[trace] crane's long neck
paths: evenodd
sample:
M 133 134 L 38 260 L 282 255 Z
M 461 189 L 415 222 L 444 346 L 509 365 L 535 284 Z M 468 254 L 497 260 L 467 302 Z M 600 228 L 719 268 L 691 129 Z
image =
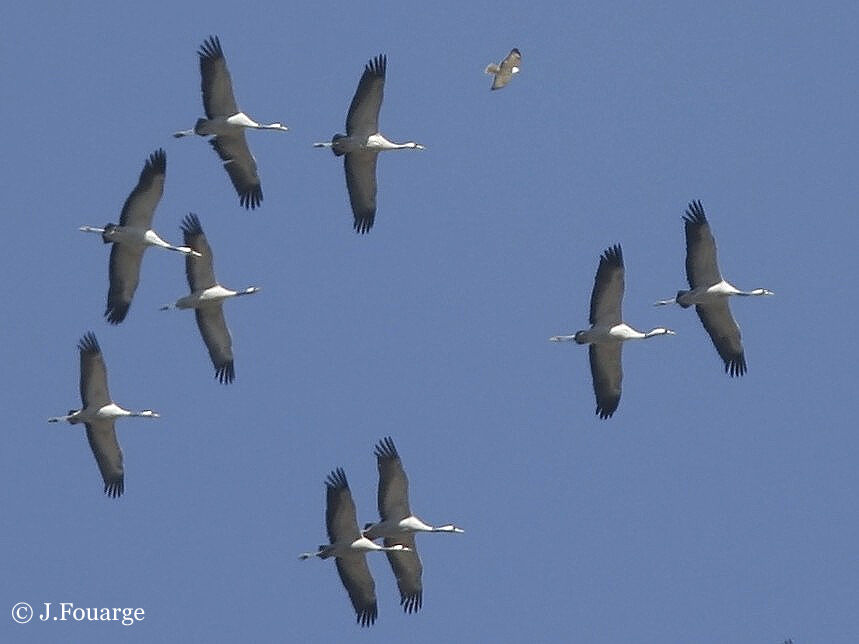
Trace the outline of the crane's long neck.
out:
M 252 286 L 254 287 L 249 287 L 241 291 L 236 292 L 234 296 L 240 296 L 253 294 L 258 292 L 262 289 L 259 287 Z
M 741 296 L 765 296 L 774 295 L 773 292 L 763 288 L 758 288 L 748 291 L 738 291 L 734 294 Z
M 641 334 L 640 339 L 644 339 L 658 336 L 663 335 L 673 335 L 676 333 L 669 329 L 658 327 L 653 329 L 643 334 Z
M 278 122 L 267 124 L 257 124 L 256 129 L 276 130 L 281 131 L 288 131 L 288 127 Z
M 126 412 L 122 415 L 133 417 L 158 418 L 160 417 L 160 414 L 151 410 L 146 409 L 146 410 L 135 411 L 123 410 L 122 411 Z

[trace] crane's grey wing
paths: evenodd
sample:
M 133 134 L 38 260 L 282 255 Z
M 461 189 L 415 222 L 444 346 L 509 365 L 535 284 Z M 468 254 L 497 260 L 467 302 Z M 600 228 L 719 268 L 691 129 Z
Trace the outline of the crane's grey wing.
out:
M 228 384 L 233 382 L 235 375 L 231 337 L 225 321 L 222 304 L 218 303 L 195 308 L 195 314 L 198 327 L 215 369 L 215 377 L 223 384 Z
M 367 63 L 347 114 L 346 127 L 347 135 L 368 136 L 379 132 L 378 118 L 383 96 L 386 73 L 386 55 L 379 55 Z
M 686 239 L 686 268 L 687 278 L 690 288 L 708 287 L 718 283 L 722 280 L 717 261 L 717 251 L 715 241 L 700 201 L 694 201 L 689 204 L 683 219 Z
M 720 298 L 713 301 L 696 305 L 696 311 L 703 325 L 724 363 L 725 372 L 732 377 L 743 376 L 747 370 L 740 330 L 731 313 L 727 298 Z
M 496 90 L 504 86 L 512 79 L 514 72 L 514 68 L 519 69 L 521 61 L 521 55 L 518 49 L 514 48 L 498 66 L 498 70 L 495 75 L 491 89 Z
M 113 243 L 111 250 L 109 264 L 109 287 L 106 310 L 104 314 L 110 324 L 120 324 L 126 317 L 134 294 L 139 283 L 140 269 L 145 246 L 120 243 Z
M 402 465 L 401 459 L 391 438 L 387 437 L 377 443 L 374 452 L 377 458 L 377 463 L 379 478 L 377 499 L 379 513 L 382 520 L 399 520 L 411 515 L 408 496 L 408 480 Z
M 341 580 L 346 589 L 357 616 L 357 622 L 362 626 L 371 626 L 377 618 L 377 604 L 375 592 L 375 584 L 368 567 L 364 553 L 355 553 L 344 557 L 337 557 L 336 562 L 337 570 Z
M 198 52 L 201 72 L 201 86 L 204 108 L 207 118 L 226 117 L 232 116 L 239 111 L 234 97 L 230 74 L 225 59 L 219 40 L 217 36 L 211 36 L 201 46 Z
M 124 491 L 124 480 L 123 455 L 116 436 L 113 420 L 86 423 L 86 432 L 89 443 L 103 478 L 105 494 L 113 498 L 121 496 Z
M 357 521 L 355 506 L 345 473 L 341 467 L 330 473 L 326 479 L 326 525 L 330 543 L 342 541 L 354 541 L 361 537 Z
M 355 231 L 362 234 L 367 232 L 373 227 L 376 210 L 376 196 L 377 192 L 376 171 L 378 152 L 365 150 L 358 150 L 345 155 L 344 164 L 347 187 L 354 219 L 353 227 Z
M 624 266 L 621 246 L 617 244 L 603 252 L 600 258 L 591 298 L 589 322 L 593 325 L 604 325 L 609 326 L 619 324 L 622 320 L 622 300 L 624 292 Z
M 622 369 L 621 360 L 622 342 L 609 342 L 589 344 L 589 357 L 594 391 L 596 399 L 596 414 L 602 419 L 610 418 L 618 407 L 621 395 Z
M 191 292 L 201 291 L 216 285 L 216 281 L 213 268 L 213 255 L 202 228 L 198 217 L 193 213 L 189 213 L 182 222 L 181 229 L 183 233 L 184 245 L 201 254 L 199 258 L 187 253 L 185 260 L 186 264 L 186 275 Z
M 411 551 L 390 551 L 386 552 L 387 557 L 396 578 L 401 599 L 400 603 L 406 613 L 416 613 L 422 606 L 422 564 L 416 549 L 414 533 L 405 533 L 392 537 L 384 538 L 384 545 L 388 547 L 399 544 L 411 549 Z
M 146 230 L 150 229 L 155 209 L 162 196 L 166 172 L 166 155 L 163 149 L 159 149 L 151 154 L 145 163 L 136 186 L 125 201 L 120 217 L 120 225 Z
M 106 366 L 97 339 L 91 331 L 83 336 L 78 345 L 80 356 L 80 391 L 83 408 L 99 408 L 111 403 L 108 387 Z
M 216 136 L 209 141 L 223 162 L 224 167 L 228 174 L 240 198 L 241 205 L 249 209 L 253 209 L 259 206 L 263 198 L 260 181 L 255 160 L 248 147 L 244 131 L 240 130 L 235 132 Z

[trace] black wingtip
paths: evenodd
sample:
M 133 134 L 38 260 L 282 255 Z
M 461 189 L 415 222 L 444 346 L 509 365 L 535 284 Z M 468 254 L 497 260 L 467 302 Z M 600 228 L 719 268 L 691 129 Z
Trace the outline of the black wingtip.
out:
M 224 55 L 218 36 L 214 35 L 210 35 L 208 39 L 205 40 L 198 51 L 198 54 L 201 59 L 210 59 L 223 58 Z
M 349 487 L 345 472 L 342 467 L 340 467 L 330 472 L 325 481 L 326 487 L 330 489 L 348 489 Z
M 148 158 L 144 167 L 144 172 L 148 170 L 158 174 L 166 174 L 166 153 L 161 147 L 159 149 L 151 153 Z
M 702 204 L 700 200 L 693 200 L 688 205 L 683 218 L 686 223 L 701 225 L 708 223 Z
M 118 480 L 105 483 L 104 492 L 108 497 L 113 498 L 117 498 L 121 496 L 124 492 L 124 477 Z
M 402 595 L 400 603 L 405 613 L 410 614 L 418 612 L 422 607 L 422 591 L 419 591 L 412 595 Z
M 600 264 L 606 263 L 621 267 L 623 267 L 623 255 L 621 245 L 618 243 L 605 250 L 600 257 Z
M 263 199 L 263 194 L 260 186 L 257 186 L 239 194 L 240 204 L 247 209 L 252 210 L 260 206 Z
M 117 325 L 124 321 L 130 308 L 130 303 L 126 304 L 118 304 L 111 307 L 109 304 L 106 309 L 104 315 L 109 323 L 113 325 Z
M 219 381 L 222 384 L 231 384 L 235 379 L 234 361 L 230 360 L 222 365 L 215 367 L 215 379 Z
M 373 228 L 375 213 L 371 214 L 354 218 L 353 228 L 357 234 L 366 234 Z
M 521 58 L 521 54 L 519 49 L 514 47 L 511 51 L 511 53 L 515 53 L 515 54 L 520 56 Z
M 181 231 L 186 238 L 185 241 L 187 245 L 187 236 L 203 234 L 203 230 L 198 217 L 195 213 L 188 213 L 183 220 L 181 224 Z
M 616 411 L 617 407 L 611 408 L 602 407 L 598 405 L 595 412 L 598 417 L 603 420 L 611 418 Z
M 747 366 L 744 353 L 740 353 L 739 355 L 731 359 L 725 361 L 724 367 L 726 375 L 727 373 L 731 378 L 743 376 L 747 371 Z
M 380 77 L 384 77 L 386 73 L 386 54 L 380 54 L 375 57 L 370 59 L 370 60 L 365 66 L 365 71 Z
M 374 624 L 377 618 L 378 612 L 377 605 L 374 601 L 372 605 L 359 611 L 356 611 L 358 624 L 363 627 L 368 627 Z
M 100 347 L 96 337 L 92 331 L 87 331 L 82 337 L 78 344 L 78 348 L 81 352 L 90 353 L 100 353 Z
M 380 440 L 375 447 L 374 454 L 377 458 L 400 458 L 391 436 L 389 436 Z

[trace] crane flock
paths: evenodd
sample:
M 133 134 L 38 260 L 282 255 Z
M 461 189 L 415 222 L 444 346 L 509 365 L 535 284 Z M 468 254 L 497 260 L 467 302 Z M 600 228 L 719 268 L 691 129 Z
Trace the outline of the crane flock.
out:
M 180 253 L 185 256 L 185 270 L 190 293 L 161 309 L 194 309 L 198 328 L 211 360 L 217 381 L 227 385 L 235 380 L 232 338 L 224 317 L 223 304 L 226 299 L 258 293 L 258 286 L 233 291 L 220 285 L 215 277 L 212 251 L 197 214 L 189 213 L 181 223 L 184 245 L 173 245 L 163 240 L 152 228 L 154 214 L 165 188 L 166 152 L 160 148 L 148 156 L 137 183 L 123 205 L 118 224 L 79 227 L 81 231 L 100 234 L 105 244 L 111 244 L 108 294 L 104 316 L 111 326 L 125 321 L 139 283 L 143 252 L 150 246 Z M 423 566 L 414 540 L 418 532 L 463 533 L 462 529 L 452 524 L 434 526 L 415 516 L 409 506 L 409 482 L 392 438 L 386 436 L 374 448 L 379 476 L 377 498 L 379 521 L 358 525 L 355 503 L 343 468 L 334 469 L 326 478 L 326 523 L 329 543 L 300 557 L 333 558 L 361 626 L 372 626 L 378 614 L 375 586 L 365 554 L 384 551 L 395 577 L 403 610 L 411 614 L 423 608 Z M 173 133 L 178 138 L 194 135 L 207 137 L 229 176 L 242 207 L 251 210 L 262 206 L 263 194 L 255 158 L 249 150 L 245 129 L 288 131 L 282 123 L 260 124 L 238 108 L 220 39 L 211 35 L 198 49 L 204 116 L 198 119 L 194 128 Z M 569 335 L 551 336 L 550 341 L 587 344 L 597 416 L 610 419 L 620 406 L 622 375 L 621 357 L 624 341 L 676 334 L 663 326 L 640 332 L 623 321 L 622 304 L 625 287 L 625 264 L 620 243 L 601 253 L 590 300 L 589 328 Z M 330 141 L 312 144 L 342 156 L 355 233 L 366 234 L 374 227 L 377 196 L 376 168 L 379 152 L 404 149 L 423 150 L 424 146 L 413 141 L 394 143 L 380 133 L 379 118 L 387 72 L 387 56 L 381 54 L 367 61 L 347 113 L 345 134 L 335 134 Z M 724 280 L 718 267 L 715 241 L 701 202 L 691 201 L 683 218 L 686 238 L 686 272 L 689 288 L 655 304 L 694 307 L 731 378 L 748 372 L 740 331 L 727 303 L 730 296 L 771 296 L 769 289 L 740 290 Z M 116 436 L 115 420 L 124 417 L 159 418 L 154 410 L 130 411 L 114 403 L 108 392 L 106 366 L 99 343 L 91 331 L 79 340 L 81 408 L 48 420 L 83 425 L 108 497 L 119 498 L 125 491 L 123 454 Z M 484 71 L 494 77 L 490 90 L 503 89 L 521 69 L 521 52 L 516 47 L 499 63 L 490 63 Z

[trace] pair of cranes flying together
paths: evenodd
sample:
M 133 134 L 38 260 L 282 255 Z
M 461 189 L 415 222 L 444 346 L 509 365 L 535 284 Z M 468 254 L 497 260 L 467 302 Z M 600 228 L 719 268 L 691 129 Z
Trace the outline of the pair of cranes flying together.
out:
M 120 324 L 126 317 L 139 282 L 142 259 L 145 251 L 149 246 L 182 253 L 186 259 L 186 272 L 191 294 L 164 308 L 195 309 L 197 324 L 214 366 L 216 379 L 225 384 L 233 382 L 235 373 L 232 349 L 232 340 L 223 315 L 222 302 L 229 298 L 259 292 L 259 287 L 250 287 L 240 291 L 225 288 L 216 282 L 214 273 L 212 252 L 197 216 L 189 213 L 182 224 L 185 246 L 176 246 L 165 242 L 152 228 L 154 213 L 163 193 L 166 170 L 166 155 L 161 149 L 151 154 L 144 166 L 137 184 L 123 206 L 119 224 L 108 224 L 103 228 L 82 225 L 81 231 L 101 234 L 103 242 L 112 244 L 109 265 L 109 286 L 105 316 L 110 324 Z
M 674 298 L 657 301 L 656 305 L 678 304 L 685 309 L 693 305 L 703 325 L 724 363 L 725 372 L 732 377 L 744 375 L 747 369 L 739 328 L 731 313 L 728 302 L 729 296 L 772 296 L 772 291 L 762 288 L 745 291 L 738 289 L 723 279 L 717 263 L 716 244 L 700 201 L 693 201 L 689 205 L 684 218 L 686 241 L 686 272 L 690 290 L 680 290 Z M 663 335 L 675 335 L 674 331 L 659 326 L 646 332 L 637 331 L 623 321 L 621 305 L 624 291 L 624 264 L 620 245 L 615 245 L 604 252 L 600 258 L 591 298 L 589 322 L 592 328 L 571 334 L 550 337 L 553 342 L 573 341 L 579 344 L 589 344 L 589 359 L 596 402 L 596 414 L 602 419 L 610 418 L 616 412 L 621 396 L 622 369 L 621 356 L 624 341 L 636 339 L 646 339 Z
M 343 469 L 339 468 L 331 472 L 326 479 L 326 522 L 329 544 L 320 546 L 317 552 L 302 553 L 300 559 L 336 557 L 337 572 L 351 600 L 359 625 L 370 626 L 375 622 L 378 612 L 374 581 L 364 556 L 369 552 L 385 552 L 397 581 L 401 605 L 406 613 L 416 613 L 422 606 L 423 593 L 422 578 L 423 567 L 416 548 L 415 535 L 419 532 L 463 533 L 463 529 L 451 524 L 436 527 L 426 523 L 411 512 L 408 494 L 408 481 L 401 459 L 391 437 L 386 437 L 378 442 L 374 450 L 379 474 L 378 499 L 379 522 L 365 524 L 364 529 L 359 529 L 354 501 Z M 383 546 L 374 542 L 378 539 L 383 539 Z
M 203 43 L 198 52 L 201 76 L 201 86 L 206 117 L 198 119 L 193 129 L 176 132 L 175 137 L 198 135 L 211 138 L 210 143 L 221 159 L 243 206 L 251 210 L 261 205 L 263 194 L 255 160 L 248 147 L 244 132 L 247 128 L 287 131 L 287 127 L 280 123 L 260 124 L 238 109 L 232 86 L 231 78 L 219 39 L 213 35 Z M 379 55 L 367 63 L 347 114 L 345 134 L 335 134 L 330 142 L 315 143 L 313 147 L 330 147 L 336 156 L 343 156 L 347 187 L 354 218 L 354 229 L 359 233 L 367 233 L 372 227 L 375 219 L 377 187 L 376 178 L 376 162 L 379 151 L 410 149 L 423 150 L 424 146 L 413 141 L 402 143 L 392 142 L 379 132 L 379 114 L 383 97 L 386 74 L 386 56 Z

